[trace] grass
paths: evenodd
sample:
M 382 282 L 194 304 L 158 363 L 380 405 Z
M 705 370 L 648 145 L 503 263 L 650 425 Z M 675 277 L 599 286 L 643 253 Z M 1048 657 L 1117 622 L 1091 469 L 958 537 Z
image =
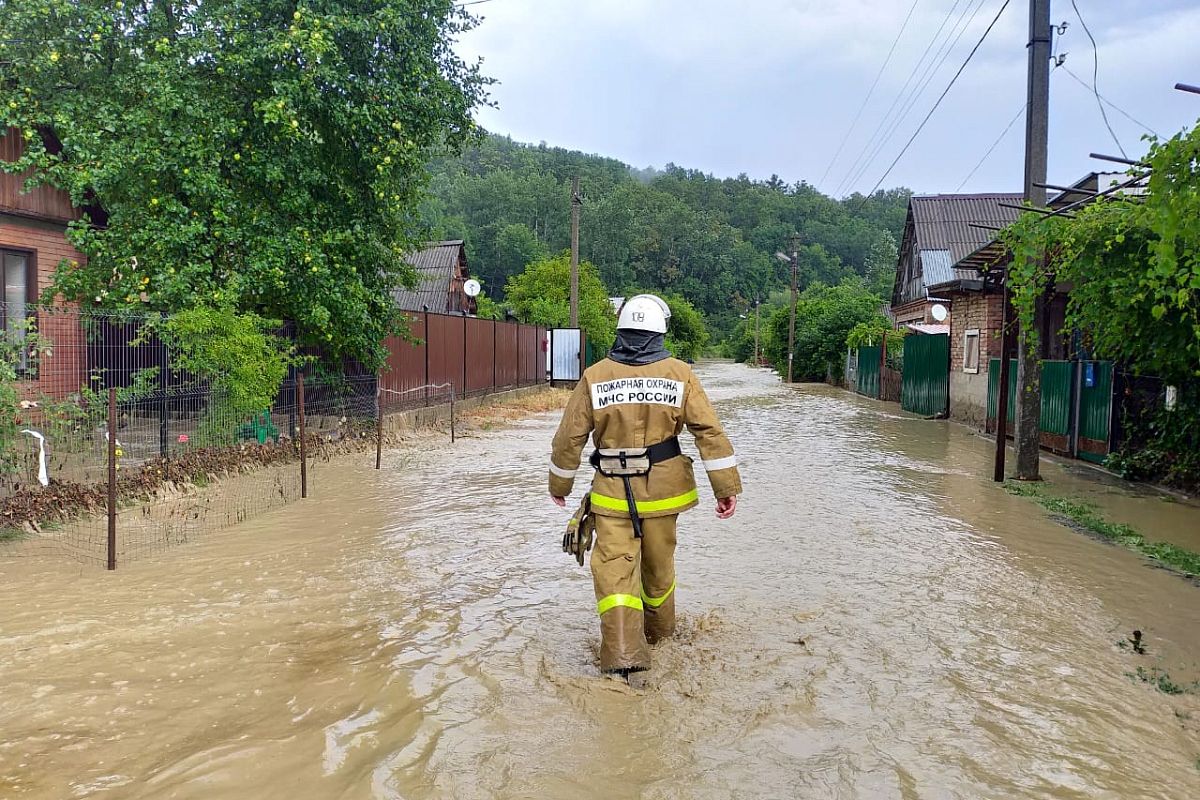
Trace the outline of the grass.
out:
M 13 529 L 0 529 L 0 544 L 8 542 L 18 541 L 27 537 L 28 536 L 27 532 L 22 529 Z
M 1151 685 L 1164 694 L 1174 696 L 1195 693 L 1200 686 L 1195 682 L 1189 685 L 1180 684 L 1175 682 L 1166 671 L 1158 667 L 1147 668 L 1140 666 L 1133 672 L 1127 672 L 1126 675 L 1132 679 Z
M 1094 506 L 1078 501 L 1046 494 L 1038 484 L 1010 481 L 1006 481 L 1004 487 L 1010 494 L 1030 498 L 1051 513 L 1069 520 L 1072 525 L 1098 537 L 1129 549 L 1155 561 L 1191 576 L 1200 575 L 1200 554 L 1169 543 L 1148 541 L 1141 533 L 1131 526 L 1106 520 Z

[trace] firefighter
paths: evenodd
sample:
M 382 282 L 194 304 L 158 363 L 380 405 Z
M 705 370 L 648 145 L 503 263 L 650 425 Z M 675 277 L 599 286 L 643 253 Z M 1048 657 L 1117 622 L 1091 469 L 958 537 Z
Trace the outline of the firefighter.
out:
M 568 403 L 553 442 L 548 488 L 554 503 L 565 508 L 589 434 L 596 449 L 589 460 L 596 473 L 589 491 L 564 540 L 564 549 L 573 551 L 580 563 L 595 530 L 591 564 L 601 630 L 600 668 L 603 673 L 625 676 L 649 668 L 649 645 L 674 634 L 676 578 L 674 564 L 677 516 L 699 504 L 692 459 L 680 452 L 678 436 L 685 426 L 694 437 L 716 499 L 717 518 L 732 518 L 742 488 L 734 451 L 702 387 L 688 365 L 672 357 L 664 347 L 670 308 L 654 295 L 639 295 L 628 300 L 620 310 L 616 341 L 608 357 L 585 371 Z M 587 530 L 586 542 L 577 534 Z

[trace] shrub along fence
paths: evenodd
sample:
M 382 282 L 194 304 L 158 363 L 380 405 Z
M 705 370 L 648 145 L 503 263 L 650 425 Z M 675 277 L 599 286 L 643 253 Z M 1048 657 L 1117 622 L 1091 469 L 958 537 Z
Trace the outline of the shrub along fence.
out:
M 66 307 L 6 307 L 0 304 L 4 325 L 0 385 L 0 491 L 0 557 L 31 553 L 63 555 L 112 568 L 303 497 L 312 489 L 311 462 L 377 445 L 384 414 L 545 381 L 544 332 L 537 327 L 434 314 L 416 316 L 410 338 L 389 337 L 387 365 L 377 375 L 351 362 L 334 368 L 315 359 L 289 370 L 270 406 L 248 413 L 219 381 L 189 373 L 161 335 L 161 317 L 93 312 Z

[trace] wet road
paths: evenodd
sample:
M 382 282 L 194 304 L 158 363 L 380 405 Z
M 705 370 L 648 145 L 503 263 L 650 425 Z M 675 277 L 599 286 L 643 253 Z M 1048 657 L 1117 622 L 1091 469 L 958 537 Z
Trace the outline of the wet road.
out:
M 323 468 L 318 496 L 112 573 L 31 558 L 0 560 L 0 798 L 1014 798 L 1184 798 L 1200 796 L 1200 703 L 1196 695 L 1169 696 L 1127 676 L 1139 666 L 1165 668 L 1179 681 L 1200 678 L 1200 587 L 1048 521 L 1036 507 L 987 483 L 988 443 L 955 425 L 909 419 L 889 407 L 816 385 L 787 391 L 768 373 L 731 365 L 705 365 L 700 371 L 739 451 L 747 491 L 732 522 L 716 521 L 710 500 L 684 519 L 678 563 L 681 635 L 654 650 L 655 668 L 638 691 L 596 677 L 597 634 L 589 574 L 557 549 L 565 514 L 544 498 L 544 471 L 553 414 L 421 453 L 393 451 L 377 474 L 366 457 Z M 1123 498 L 1120 508 L 1138 517 L 1147 534 L 1185 512 L 1153 498 Z M 1135 627 L 1146 630 L 1151 653 L 1137 657 L 1114 643 Z M 1049 466 L 1047 475 L 1066 484 L 1078 479 Z

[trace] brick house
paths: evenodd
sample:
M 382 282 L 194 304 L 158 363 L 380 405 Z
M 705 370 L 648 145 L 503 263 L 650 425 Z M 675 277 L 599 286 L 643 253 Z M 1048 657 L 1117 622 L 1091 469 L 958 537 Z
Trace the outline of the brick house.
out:
M 24 192 L 25 176 L 0 172 L 0 262 L 4 291 L 0 307 L 0 326 L 8 337 L 22 337 L 27 326 L 35 324 L 41 335 L 55 346 L 55 352 L 40 359 L 37 369 L 23 373 L 28 380 L 23 387 L 25 394 L 31 397 L 41 394 L 64 396 L 78 390 L 84 379 L 84 338 L 77 318 L 36 311 L 31 307 L 50 284 L 56 266 L 63 260 L 85 261 L 84 257 L 73 248 L 66 238 L 67 224 L 81 215 L 65 192 L 43 186 Z M 0 160 L 13 161 L 23 154 L 24 142 L 19 131 L 10 128 L 0 138 Z
M 891 309 L 896 326 L 929 326 L 933 323 L 932 308 L 939 304 L 947 307 L 951 358 L 949 394 L 950 418 L 983 428 L 986 420 L 988 358 L 999 355 L 1002 296 L 995 287 L 987 285 L 970 258 L 993 240 L 994 230 L 1013 222 L 1020 212 L 1000 204 L 1020 204 L 1021 195 L 1013 193 L 916 196 L 911 198 L 899 255 Z

